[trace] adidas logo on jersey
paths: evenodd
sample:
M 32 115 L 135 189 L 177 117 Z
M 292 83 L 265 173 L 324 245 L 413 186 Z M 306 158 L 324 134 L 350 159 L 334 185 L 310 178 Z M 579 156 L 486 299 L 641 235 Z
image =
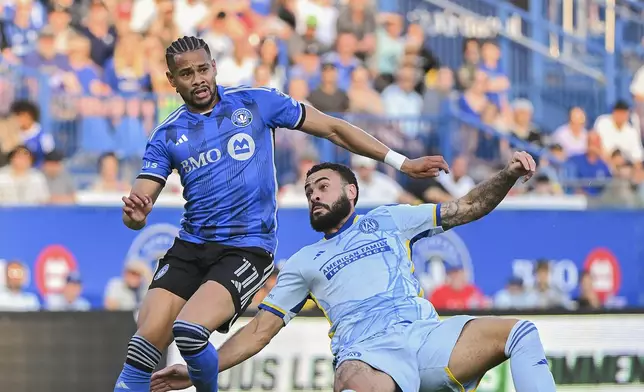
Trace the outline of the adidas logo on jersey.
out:
M 231 280 L 231 282 L 235 287 L 238 291 L 239 292 L 241 292 L 242 286 L 243 285 L 239 282 L 234 280 Z
M 174 144 L 179 145 L 183 143 L 188 141 L 188 138 L 184 135 L 183 135 L 177 140 L 178 141 Z
M 118 382 L 115 387 L 117 388 L 115 389 L 130 390 L 130 388 L 122 381 Z

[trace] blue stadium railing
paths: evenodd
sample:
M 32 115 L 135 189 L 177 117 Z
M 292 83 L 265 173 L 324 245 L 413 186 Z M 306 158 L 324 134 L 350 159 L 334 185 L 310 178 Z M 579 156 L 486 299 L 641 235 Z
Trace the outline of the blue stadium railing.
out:
M 568 109 L 573 106 L 581 106 L 592 119 L 606 112 L 617 99 L 626 99 L 630 97 L 628 88 L 634 69 L 642 63 L 632 57 L 643 53 L 641 40 L 644 24 L 641 17 L 644 5 L 633 0 L 628 0 L 613 8 L 607 8 L 606 3 L 587 0 L 586 4 L 597 3 L 604 26 L 601 34 L 591 34 L 594 30 L 582 35 L 576 27 L 579 22 L 579 2 L 571 0 L 535 0 L 527 2 L 525 10 L 507 1 L 489 0 L 406 0 L 401 2 L 401 12 L 406 15 L 409 22 L 419 23 L 424 27 L 428 37 L 428 46 L 444 64 L 456 69 L 462 64 L 463 38 L 498 38 L 503 54 L 501 61 L 512 83 L 511 97 L 528 97 L 535 106 L 536 116 L 547 129 L 552 129 L 565 121 Z M 563 21 L 562 8 L 565 2 L 570 5 Z M 615 11 L 614 26 L 612 17 L 606 18 L 607 9 Z
M 81 185 L 86 183 L 97 173 L 97 160 L 101 153 L 115 152 L 127 163 L 133 175 L 136 170 L 145 147 L 146 135 L 181 102 L 179 97 L 147 95 L 131 97 L 71 97 L 50 87 L 50 79 L 23 68 L 7 68 L 1 73 L 0 84 L 5 89 L 0 100 L 5 113 L 14 99 L 29 99 L 38 103 L 41 110 L 41 123 L 44 129 L 53 135 L 58 148 L 69 157 L 68 165 L 78 178 L 83 178 Z M 473 155 L 494 166 L 501 162 L 500 144 L 504 139 L 511 146 L 527 150 L 537 156 L 543 154 L 538 148 L 484 125 L 476 118 L 459 113 L 453 105 L 446 103 L 440 115 L 415 117 L 386 117 L 350 114 L 337 115 L 363 128 L 394 148 L 411 156 L 430 154 L 441 154 L 450 162 L 455 155 L 462 154 Z M 276 156 L 276 164 L 285 181 L 296 175 L 298 147 L 287 137 L 278 134 L 276 145 L 279 152 Z M 311 138 L 311 145 L 317 149 L 320 159 L 349 164 L 350 154 L 325 140 Z M 477 145 L 469 146 L 473 139 L 479 140 Z

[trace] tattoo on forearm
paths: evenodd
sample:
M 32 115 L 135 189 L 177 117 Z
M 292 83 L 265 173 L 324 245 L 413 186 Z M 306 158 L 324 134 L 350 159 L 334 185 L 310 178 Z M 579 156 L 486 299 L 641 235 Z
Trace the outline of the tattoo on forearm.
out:
M 502 201 L 513 186 L 517 179 L 504 170 L 491 178 L 479 184 L 463 197 L 446 203 L 442 203 L 440 211 L 442 226 L 445 230 L 477 220 L 491 212 Z

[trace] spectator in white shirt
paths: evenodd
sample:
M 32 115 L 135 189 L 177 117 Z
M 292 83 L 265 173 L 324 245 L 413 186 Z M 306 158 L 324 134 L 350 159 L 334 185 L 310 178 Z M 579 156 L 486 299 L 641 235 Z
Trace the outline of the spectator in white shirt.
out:
M 516 277 L 512 277 L 508 282 L 505 288 L 498 292 L 497 293 L 494 298 L 494 307 L 498 309 L 529 309 L 537 307 L 536 297 L 528 294 L 523 284 L 523 279 Z
M 569 121 L 558 128 L 554 133 L 552 138 L 554 143 L 560 145 L 567 156 L 572 156 L 584 154 L 586 152 L 588 132 L 586 128 L 586 116 L 584 110 L 578 107 L 573 107 L 569 113 Z
M 316 37 L 319 41 L 328 47 L 332 46 L 336 38 L 336 24 L 338 16 L 338 9 L 334 6 L 330 0 L 296 0 L 296 22 L 297 20 L 296 32 L 302 36 L 305 32 L 307 27 L 306 23 L 310 16 L 314 16 L 317 22 Z
M 451 166 L 450 174 L 441 173 L 437 180 L 445 189 L 453 199 L 460 198 L 466 195 L 470 190 L 474 188 L 475 184 L 474 180 L 469 176 L 467 175 L 468 165 L 467 157 L 460 156 L 454 159 Z
M 9 155 L 10 166 L 0 169 L 0 205 L 26 205 L 43 204 L 49 201 L 50 196 L 45 176 L 38 170 L 32 168 L 33 160 L 33 154 L 24 146 L 17 146 Z
M 369 158 L 357 155 L 353 155 L 351 161 L 351 165 L 356 174 L 359 190 L 360 188 L 360 200 L 361 206 L 367 205 L 374 206 L 396 203 L 411 204 L 415 204 L 416 200 L 412 195 L 408 193 L 392 178 L 376 170 L 377 162 Z
M 104 299 L 104 306 L 106 310 L 114 311 L 119 310 L 126 311 L 137 310 L 144 296 L 151 281 L 152 272 L 145 262 L 134 260 L 130 260 L 126 265 L 121 277 L 115 277 L 109 280 L 105 290 Z
M 77 271 L 71 271 L 66 278 L 66 283 L 61 292 L 47 296 L 46 305 L 47 310 L 52 311 L 89 311 L 91 307 L 89 301 L 81 296 L 82 290 L 82 283 L 80 275 Z
M 303 191 L 307 173 L 314 165 L 319 163 L 319 158 L 316 151 L 311 148 L 305 148 L 303 153 L 299 156 L 298 175 L 297 182 L 284 185 L 279 192 L 279 206 L 300 207 L 306 207 L 308 203 L 307 197 Z M 306 143 L 306 141 L 301 142 Z
M 630 161 L 639 168 L 644 158 L 644 150 L 642 144 L 642 139 L 640 133 L 629 120 L 630 108 L 626 102 L 622 101 L 618 101 L 615 105 L 611 114 L 606 114 L 598 117 L 595 123 L 595 130 L 601 137 L 604 152 L 608 157 L 616 150 L 620 150 L 624 155 L 626 159 Z
M 36 311 L 40 310 L 40 302 L 38 298 L 35 294 L 24 291 L 24 286 L 26 282 L 27 270 L 21 262 L 15 260 L 7 263 L 6 268 L 6 287 L 0 290 L 0 311 L 10 311 L 19 312 Z
M 257 59 L 255 58 L 247 40 L 240 38 L 235 40 L 233 48 L 233 52 L 232 56 L 222 58 L 217 64 L 217 83 L 223 86 L 227 86 L 248 85 L 252 84 L 254 71 L 257 64 Z
M 415 68 L 407 66 L 400 69 L 396 76 L 396 83 L 388 86 L 382 93 L 382 100 L 384 104 L 386 114 L 393 117 L 397 117 L 401 122 L 401 127 L 403 131 L 409 138 L 415 138 L 420 131 L 420 124 L 417 118 L 421 115 L 423 108 L 423 97 L 414 89 L 417 81 L 417 72 Z
M 633 96 L 634 102 L 634 111 L 638 119 L 638 127 L 641 135 L 644 136 L 644 65 L 638 69 L 633 78 L 632 82 L 630 86 L 630 91 Z

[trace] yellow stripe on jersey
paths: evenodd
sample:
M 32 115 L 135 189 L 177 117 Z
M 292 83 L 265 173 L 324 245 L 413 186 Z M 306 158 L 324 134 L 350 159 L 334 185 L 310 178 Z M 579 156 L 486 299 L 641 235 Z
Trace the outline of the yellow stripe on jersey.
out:
M 407 250 L 408 258 L 411 264 L 411 273 L 413 274 L 415 271 L 415 265 L 412 260 L 412 250 L 410 240 L 406 241 L 406 246 Z M 418 292 L 418 297 L 424 298 L 424 291 L 421 286 L 419 293 Z
M 330 326 L 332 325 L 332 322 L 329 317 L 326 311 L 320 304 L 312 292 L 309 292 L 309 294 L 311 298 L 315 303 L 320 310 L 322 311 Z M 328 333 L 329 338 L 332 338 L 334 334 L 333 332 L 329 332 L 329 335 Z
M 435 203 L 434 207 L 433 216 L 433 227 L 436 227 L 437 225 L 437 206 Z
M 262 301 L 261 304 L 279 312 L 284 316 L 288 316 L 286 315 L 290 314 L 281 308 L 269 303 Z
M 455 377 L 451 371 L 448 367 L 445 367 L 444 369 L 451 381 L 458 387 L 460 392 L 466 392 L 465 388 Z

